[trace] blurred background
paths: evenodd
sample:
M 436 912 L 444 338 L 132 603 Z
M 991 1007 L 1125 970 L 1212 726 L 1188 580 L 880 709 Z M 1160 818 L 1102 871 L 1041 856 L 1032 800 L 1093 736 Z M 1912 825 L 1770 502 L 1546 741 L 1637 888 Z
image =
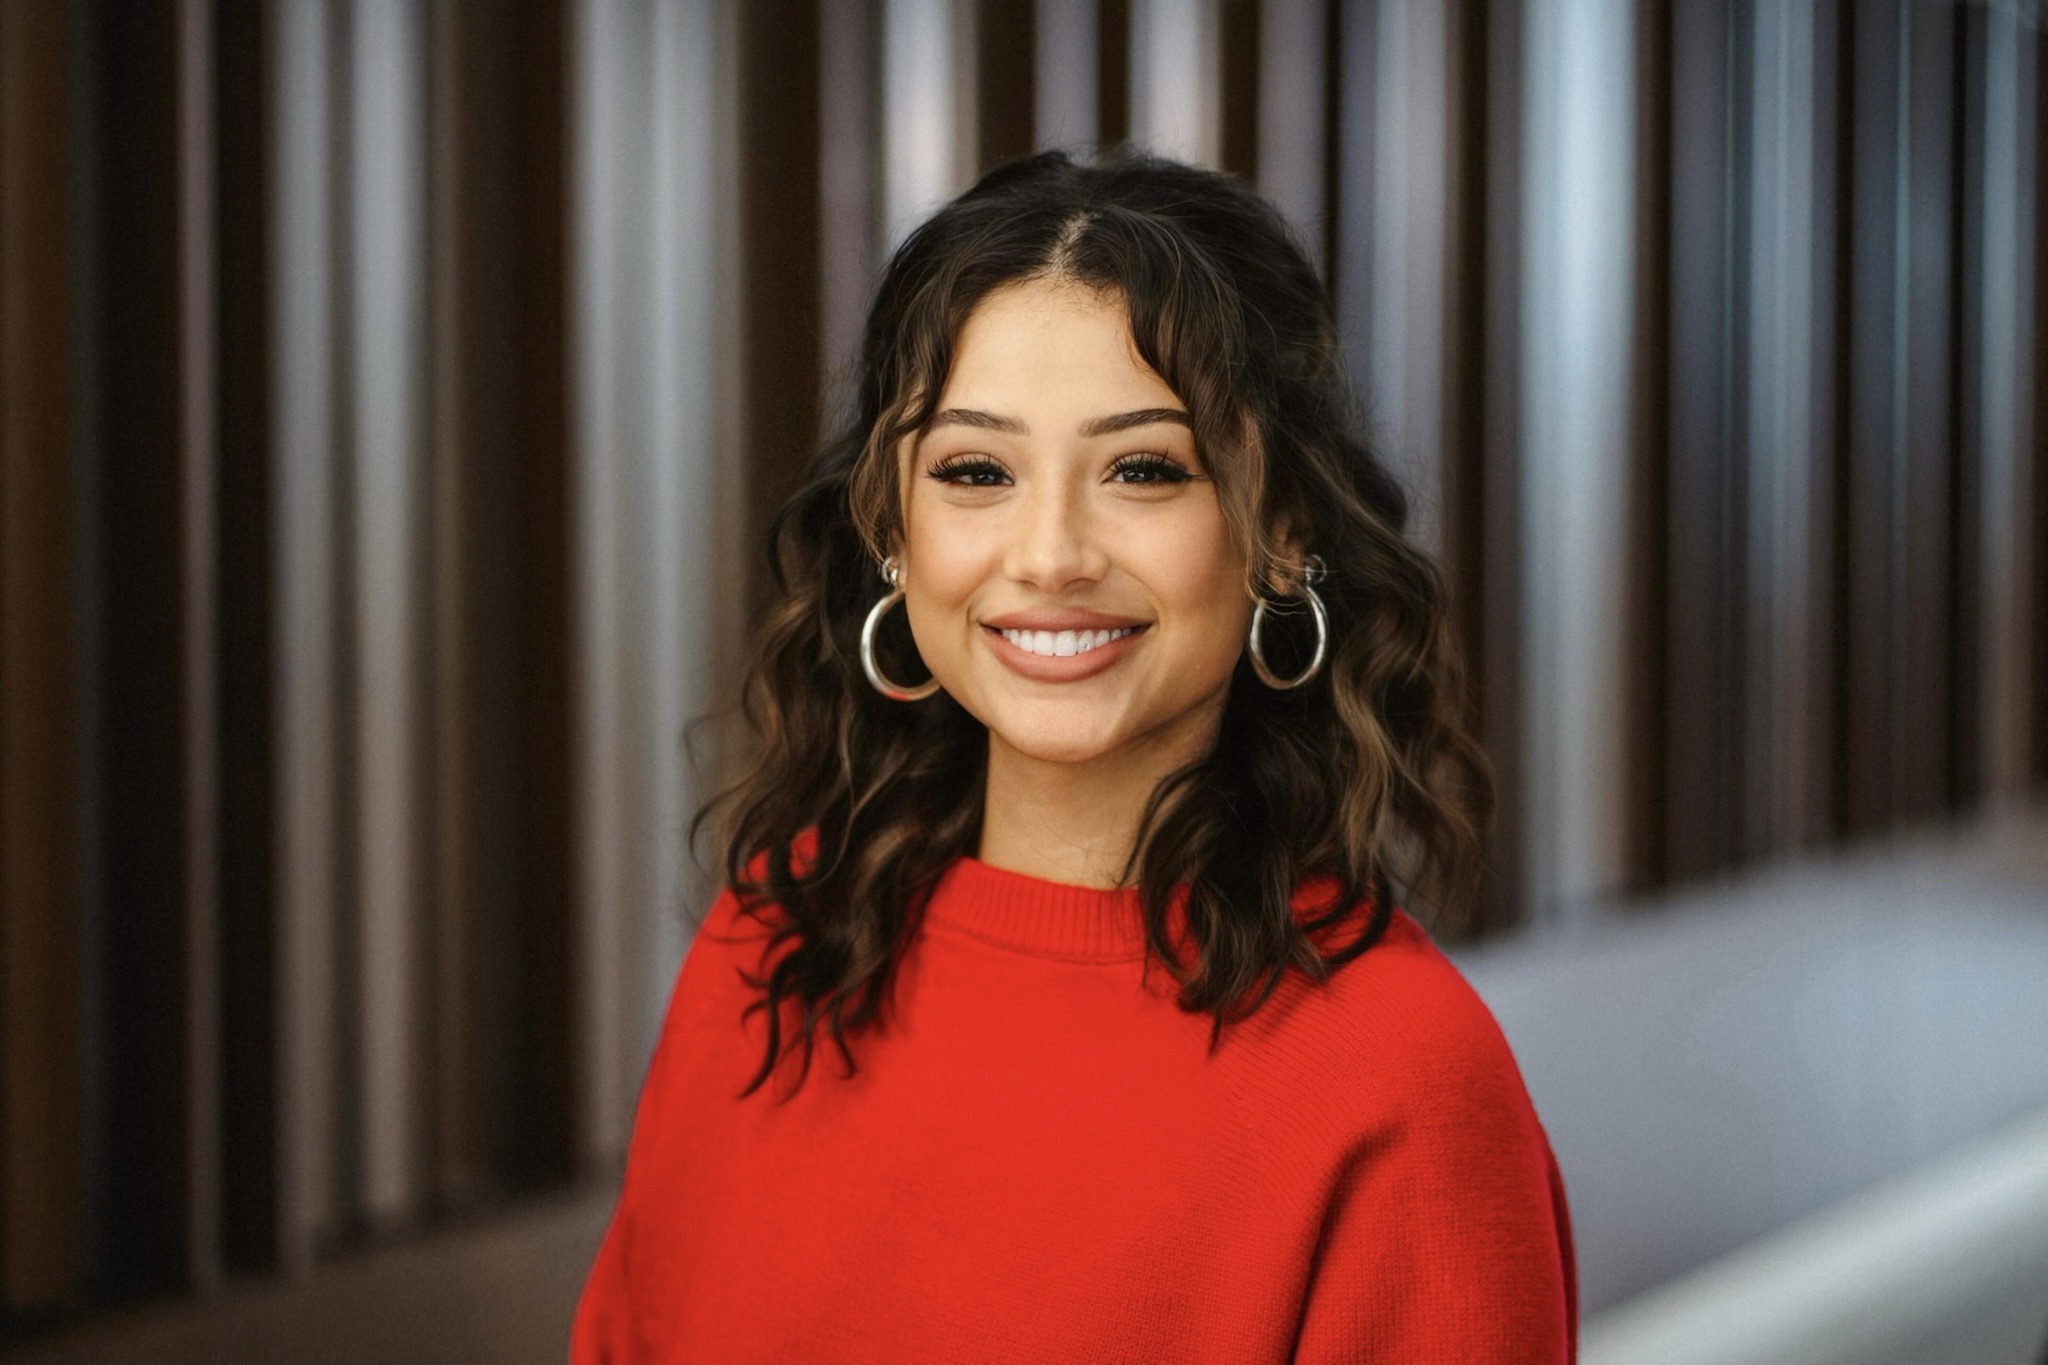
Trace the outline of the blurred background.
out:
M 1414 532 L 1444 560 L 1504 801 L 1478 935 L 1452 949 L 1506 1027 L 1564 1167 L 1578 1226 L 1589 1361 L 2036 1361 L 2048 1332 L 2048 44 L 2038 3 L 1925 0 L 449 0 L 0 0 L 0 1354 L 14 1361 L 554 1361 L 609 1203 L 653 1029 L 706 886 L 681 828 L 743 736 L 718 721 L 765 590 L 764 523 L 843 400 L 843 375 L 880 262 L 912 224 L 986 168 L 1039 147 L 1135 143 L 1242 175 L 1287 212 L 1326 276 L 1373 438 L 1414 492 Z

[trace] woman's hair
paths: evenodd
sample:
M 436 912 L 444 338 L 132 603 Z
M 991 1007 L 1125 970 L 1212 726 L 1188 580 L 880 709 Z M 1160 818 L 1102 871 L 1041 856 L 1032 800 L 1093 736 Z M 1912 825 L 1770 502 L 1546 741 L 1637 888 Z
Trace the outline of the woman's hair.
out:
M 1361 441 L 1324 286 L 1277 211 L 1231 177 L 1128 150 L 1092 166 L 1052 151 L 997 168 L 915 230 L 889 261 L 863 332 L 850 421 L 816 453 L 804 484 L 773 517 L 769 547 L 776 591 L 745 680 L 743 711 L 759 742 L 750 768 L 699 812 L 692 833 L 714 827 L 726 878 L 747 911 L 772 927 L 773 967 L 750 981 L 768 1018 L 766 1053 L 744 1095 L 772 1076 L 783 1049 L 785 1004 L 806 1074 L 821 1023 L 853 1073 L 847 1037 L 875 1019 L 933 886 L 950 863 L 978 847 L 987 746 L 985 728 L 943 692 L 909 705 L 882 697 L 865 681 L 857 650 L 863 618 L 886 588 L 878 567 L 900 528 L 898 443 L 931 420 L 965 320 L 994 289 L 1026 280 L 1069 282 L 1122 300 L 1138 352 L 1187 405 L 1200 458 L 1271 621 L 1265 647 L 1288 669 L 1287 635 L 1304 661 L 1313 635 L 1297 584 L 1305 556 L 1319 556 L 1330 635 L 1327 665 L 1305 687 L 1270 690 L 1239 660 L 1212 752 L 1162 780 L 1148 803 L 1122 880 L 1137 885 L 1148 947 L 1176 978 L 1180 1008 L 1214 1014 L 1211 1037 L 1264 1004 L 1290 965 L 1319 981 L 1379 938 L 1397 895 L 1421 897 L 1439 920 L 1456 920 L 1475 892 L 1494 788 L 1483 752 L 1464 726 L 1464 676 L 1436 564 L 1402 535 L 1408 507 L 1400 486 Z M 1327 910 L 1297 922 L 1289 898 L 1307 877 L 1333 878 L 1338 894 Z M 1329 954 L 1309 934 L 1338 926 L 1363 906 L 1363 930 Z M 1184 885 L 1187 961 L 1169 939 L 1168 902 Z M 899 624 L 889 674 L 920 674 Z

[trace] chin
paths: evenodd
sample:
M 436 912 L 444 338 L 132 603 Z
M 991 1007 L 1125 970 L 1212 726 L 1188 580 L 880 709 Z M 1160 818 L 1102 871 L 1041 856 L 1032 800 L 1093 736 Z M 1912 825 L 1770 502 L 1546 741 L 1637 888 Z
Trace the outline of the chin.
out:
M 1048 718 L 1037 717 L 1005 724 L 1007 718 L 999 717 L 988 727 L 1010 748 L 1033 760 L 1056 763 L 1085 763 L 1101 758 L 1115 751 L 1129 738 L 1120 727 L 1090 723 L 1083 717 Z

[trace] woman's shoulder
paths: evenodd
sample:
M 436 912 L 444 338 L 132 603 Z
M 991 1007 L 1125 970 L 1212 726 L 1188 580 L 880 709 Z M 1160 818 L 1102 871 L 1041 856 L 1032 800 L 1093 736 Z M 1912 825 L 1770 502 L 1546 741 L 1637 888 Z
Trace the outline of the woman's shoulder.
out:
M 1438 1111 L 1528 1109 L 1526 1089 L 1506 1039 L 1484 1000 L 1411 914 L 1394 906 L 1379 937 L 1358 956 L 1336 968 L 1322 982 L 1303 981 L 1291 992 L 1280 1028 L 1295 1032 L 1318 1059 L 1318 1069 L 1339 1083 L 1329 1089 L 1340 1097 L 1366 1103 L 1394 1102 Z
M 738 1007 L 760 994 L 748 978 L 758 979 L 769 963 L 776 927 L 772 905 L 757 901 L 728 884 L 721 887 L 697 920 L 674 979 L 664 1032 L 712 1019 L 728 1025 Z

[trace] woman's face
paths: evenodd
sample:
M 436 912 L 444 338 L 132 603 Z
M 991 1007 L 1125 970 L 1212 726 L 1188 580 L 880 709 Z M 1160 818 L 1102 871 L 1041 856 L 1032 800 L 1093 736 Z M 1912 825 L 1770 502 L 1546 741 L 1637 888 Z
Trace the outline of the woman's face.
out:
M 1250 624 L 1244 560 L 1228 532 L 1214 485 L 1198 461 L 1184 403 L 1135 351 L 1122 301 L 1067 283 L 1033 282 L 1006 286 L 987 297 L 965 323 L 933 422 L 921 438 L 906 439 L 902 459 L 904 527 L 901 557 L 909 620 L 919 651 L 945 691 L 988 727 L 994 743 L 1043 761 L 1086 762 L 1144 745 L 1206 746 Z

